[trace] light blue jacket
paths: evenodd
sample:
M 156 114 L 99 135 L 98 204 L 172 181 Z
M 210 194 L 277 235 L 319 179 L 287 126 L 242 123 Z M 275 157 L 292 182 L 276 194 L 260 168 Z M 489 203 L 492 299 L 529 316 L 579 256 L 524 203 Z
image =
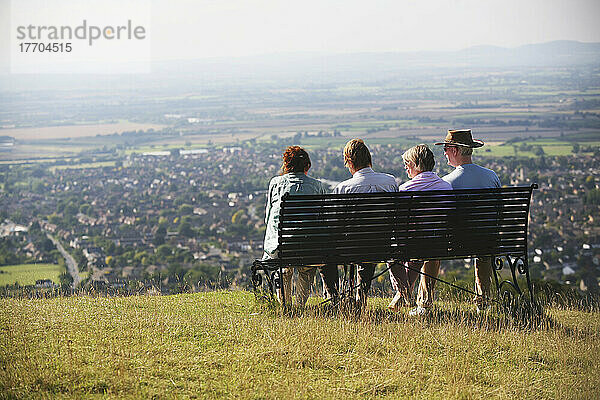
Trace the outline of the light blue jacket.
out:
M 454 190 L 461 189 L 497 188 L 501 187 L 500 181 L 496 173 L 493 171 L 484 167 L 472 163 L 470 164 L 464 164 L 457 167 L 450 173 L 442 178 L 446 182 L 450 183 Z
M 318 180 L 310 177 L 302 173 L 289 173 L 272 178 L 269 185 L 265 215 L 265 221 L 266 227 L 264 243 L 264 254 L 263 258 L 275 258 L 278 244 L 278 229 L 281 204 L 281 200 L 284 194 L 288 193 L 293 194 L 326 194 L 325 186 Z

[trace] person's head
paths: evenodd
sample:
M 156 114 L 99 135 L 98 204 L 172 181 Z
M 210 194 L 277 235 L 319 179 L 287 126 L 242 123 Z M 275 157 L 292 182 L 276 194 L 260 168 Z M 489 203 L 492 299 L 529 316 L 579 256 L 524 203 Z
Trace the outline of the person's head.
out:
M 281 168 L 281 174 L 294 173 L 307 173 L 311 166 L 311 162 L 308 153 L 302 148 L 298 146 L 288 146 L 284 152 L 282 157 L 283 161 Z
M 455 167 L 472 162 L 471 160 L 473 148 L 477 148 L 483 146 L 484 144 L 481 140 L 473 139 L 469 128 L 464 130 L 449 130 L 445 140 L 442 142 L 435 143 L 435 145 L 444 145 L 444 153 L 448 162 L 448 164 Z
M 455 167 L 469 162 L 470 164 L 473 150 L 474 149 L 465 147 L 457 146 L 449 144 L 444 144 L 444 153 L 447 160 L 448 164 Z
M 410 179 L 414 178 L 417 175 L 422 172 L 432 171 L 435 165 L 435 162 L 433 153 L 426 144 L 419 144 L 407 150 L 402 156 L 407 174 Z
M 353 175 L 355 172 L 367 167 L 372 167 L 372 161 L 370 152 L 363 140 L 359 139 L 351 139 L 345 146 L 343 154 L 344 154 L 344 163 L 348 168 Z

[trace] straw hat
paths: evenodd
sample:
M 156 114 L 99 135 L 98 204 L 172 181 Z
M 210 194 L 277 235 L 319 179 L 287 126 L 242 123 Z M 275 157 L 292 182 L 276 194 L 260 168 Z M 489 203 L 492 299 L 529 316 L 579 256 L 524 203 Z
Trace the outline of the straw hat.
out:
M 475 148 L 482 147 L 484 144 L 484 142 L 480 140 L 472 138 L 471 132 L 470 128 L 465 130 L 448 130 L 448 133 L 444 141 L 442 142 L 435 143 L 435 145 L 452 145 L 464 147 Z

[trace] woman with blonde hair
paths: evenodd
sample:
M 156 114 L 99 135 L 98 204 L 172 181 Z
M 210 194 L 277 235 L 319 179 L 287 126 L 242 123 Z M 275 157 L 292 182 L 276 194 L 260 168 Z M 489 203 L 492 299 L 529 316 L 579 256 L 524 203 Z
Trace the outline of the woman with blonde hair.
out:
M 282 155 L 283 160 L 280 175 L 271 179 L 268 190 L 265 217 L 266 229 L 265 234 L 263 259 L 277 258 L 278 234 L 279 217 L 282 197 L 287 193 L 296 194 L 326 194 L 325 186 L 318 180 L 307 176 L 311 163 L 308 153 L 302 148 L 298 146 L 288 146 Z M 296 289 L 296 305 L 304 306 L 310 293 L 310 285 L 314 278 L 316 269 L 312 267 L 299 267 Z M 284 268 L 282 277 L 283 289 L 283 297 L 279 289 L 277 293 L 279 301 L 291 306 L 291 284 L 293 272 L 293 268 Z
M 440 178 L 433 170 L 435 163 L 433 152 L 424 144 L 419 144 L 407 150 L 402 156 L 406 172 L 410 180 L 399 186 L 399 191 L 450 190 L 452 186 Z M 412 304 L 411 297 L 416 279 L 420 275 L 416 271 L 420 270 L 425 274 L 437 277 L 440 264 L 439 260 L 408 262 L 407 268 L 399 264 L 390 265 L 390 277 L 392 285 L 396 292 L 395 297 L 387 308 L 398 312 L 400 300 L 406 305 Z M 426 314 L 433 303 L 433 293 L 435 280 L 423 275 L 420 281 L 416 303 L 417 307 L 409 312 L 413 316 Z

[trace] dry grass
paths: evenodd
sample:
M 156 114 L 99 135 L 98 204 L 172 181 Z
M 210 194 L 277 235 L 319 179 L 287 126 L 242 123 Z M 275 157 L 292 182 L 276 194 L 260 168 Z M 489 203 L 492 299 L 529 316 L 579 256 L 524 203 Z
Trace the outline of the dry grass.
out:
M 551 309 L 548 317 L 528 327 L 499 316 L 495 313 L 482 317 L 476 315 L 471 304 L 446 302 L 438 304 L 437 311 L 426 318 L 414 319 L 385 310 L 386 299 L 373 299 L 367 312 L 359 318 L 327 315 L 317 305 L 286 315 L 255 302 L 252 293 L 239 291 L 156 297 L 100 298 L 80 297 L 33 300 L 3 299 L 0 309 L 0 398 L 77 398 L 88 396 L 115 398 L 342 398 L 346 399 L 373 398 L 597 398 L 600 391 L 600 378 L 597 373 L 600 362 L 600 313 Z

